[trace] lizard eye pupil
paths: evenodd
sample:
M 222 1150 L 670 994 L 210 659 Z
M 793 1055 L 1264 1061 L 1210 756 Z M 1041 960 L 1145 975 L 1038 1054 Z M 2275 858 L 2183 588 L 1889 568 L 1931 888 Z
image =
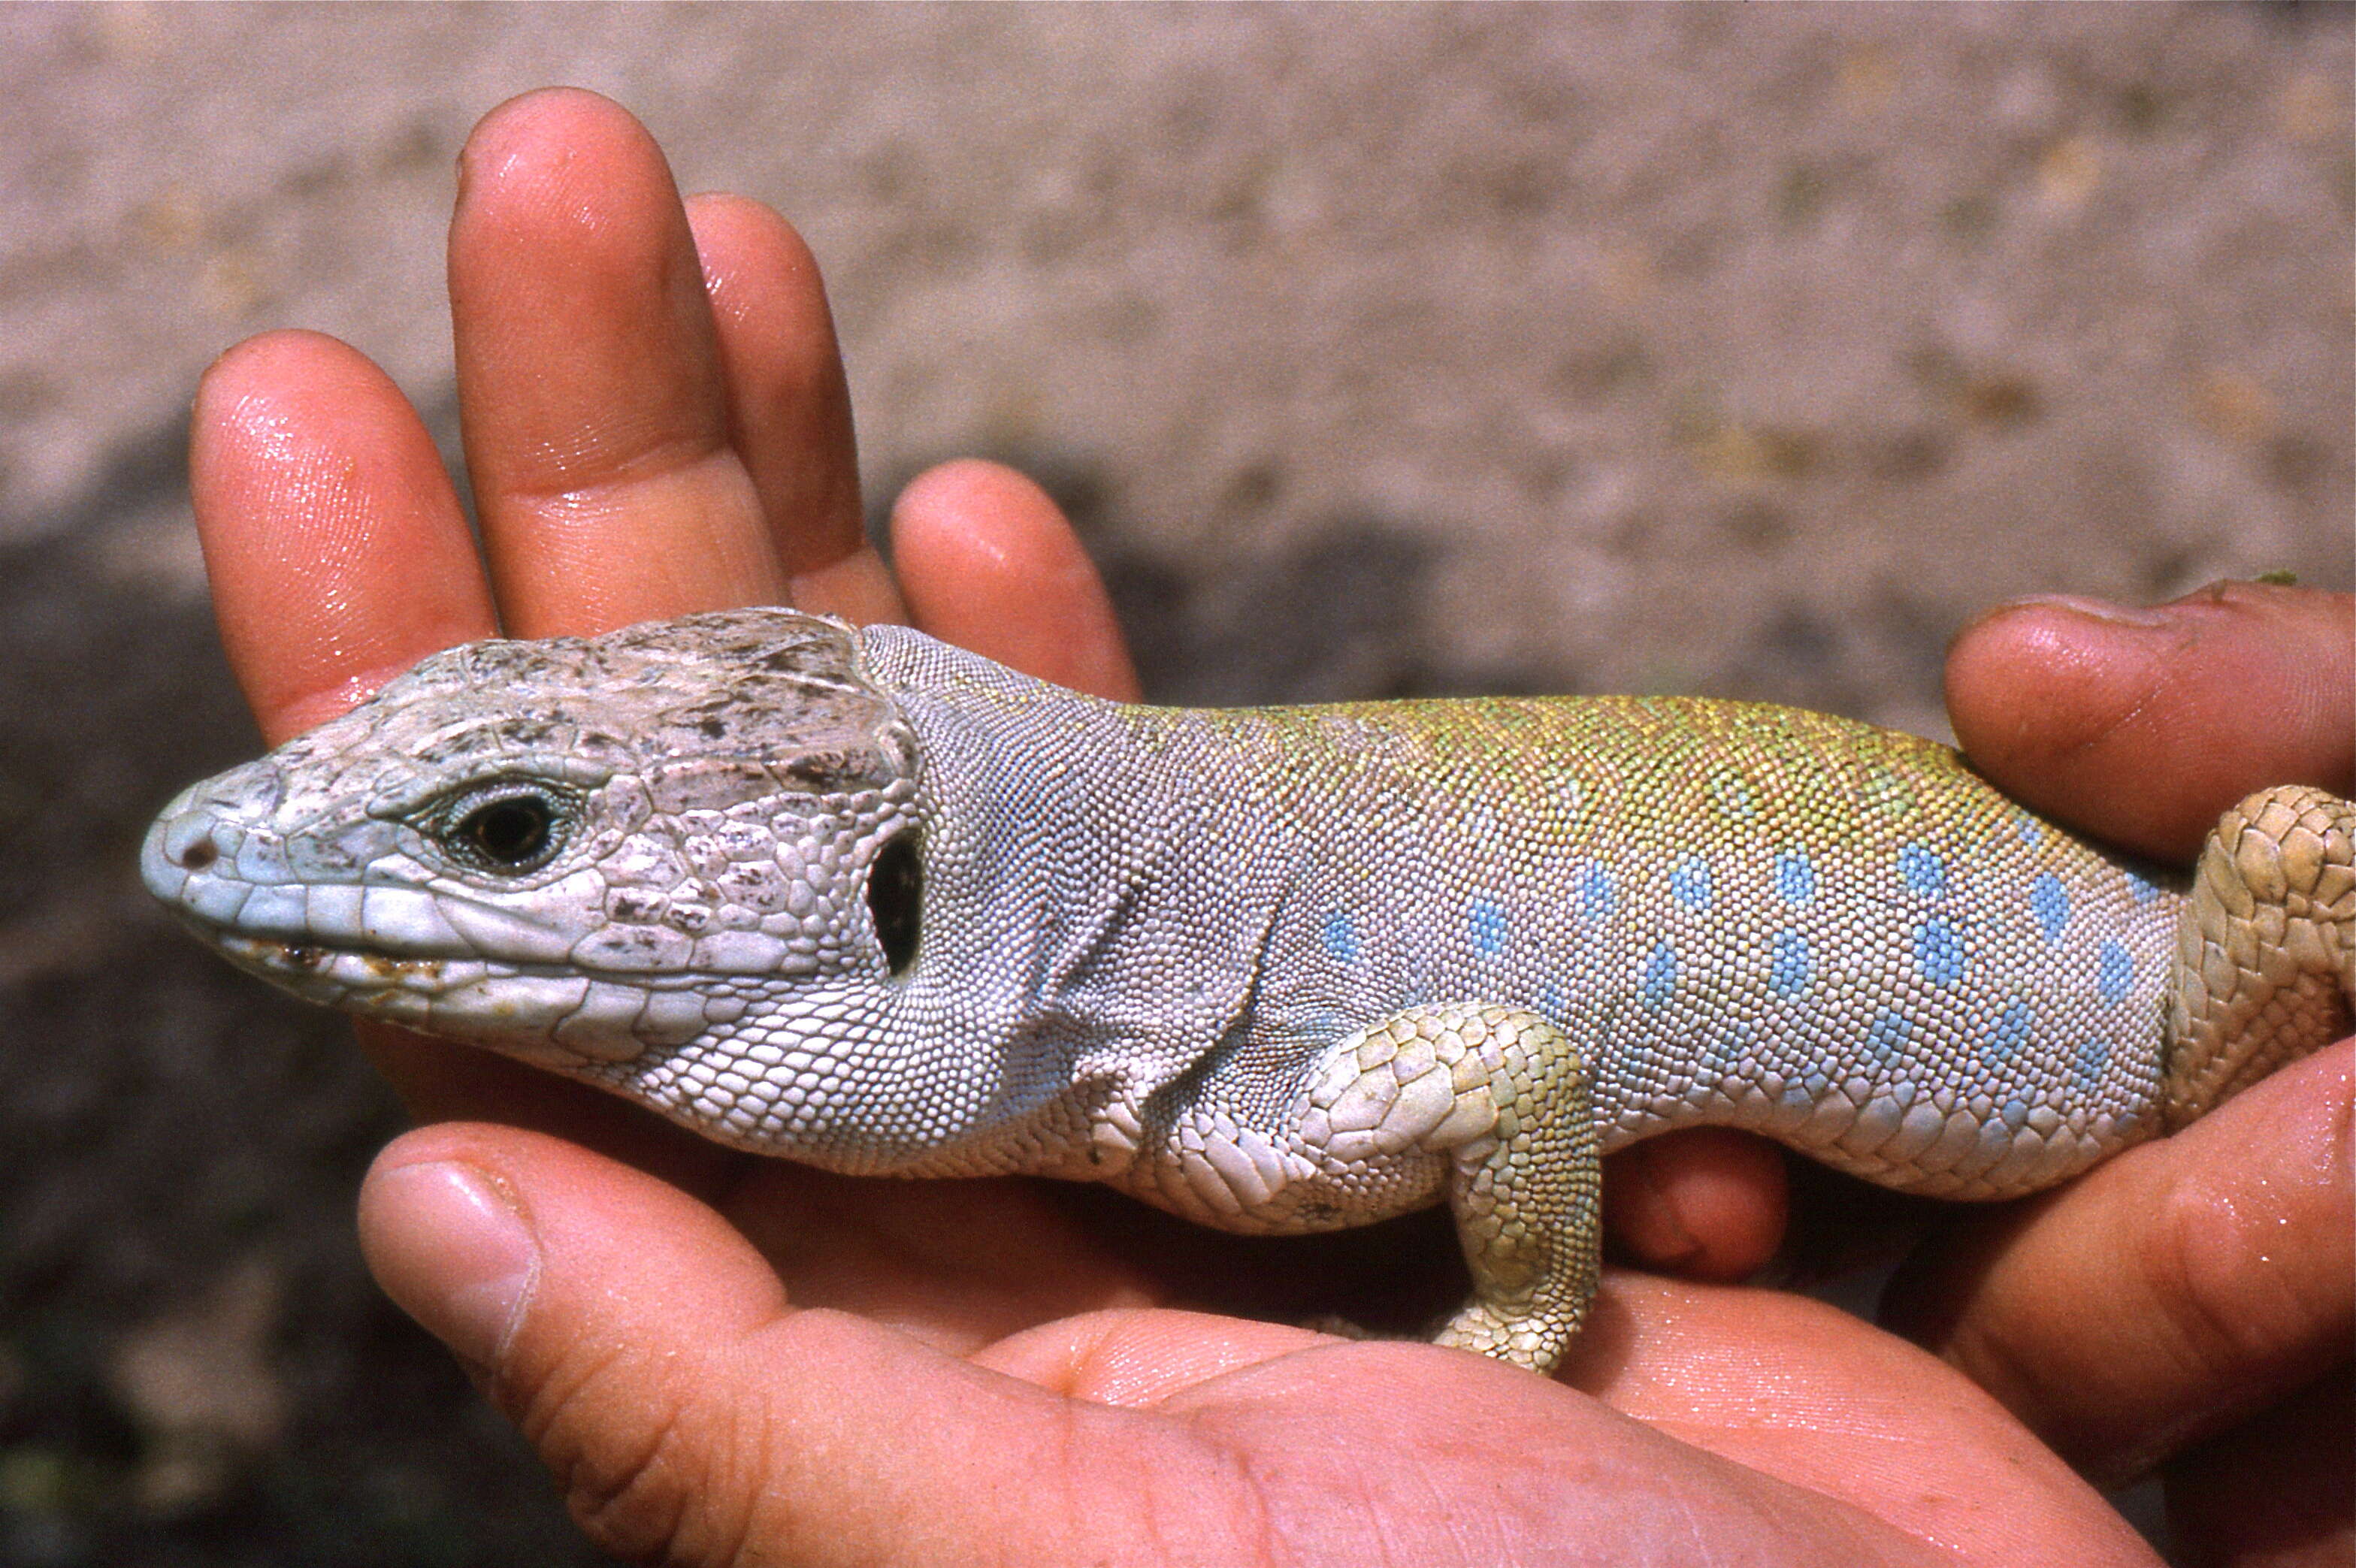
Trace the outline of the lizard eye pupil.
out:
M 541 860 L 551 848 L 556 816 L 550 803 L 537 795 L 523 794 L 497 798 L 466 813 L 455 825 L 455 836 L 467 848 L 491 865 L 507 869 L 527 869 Z

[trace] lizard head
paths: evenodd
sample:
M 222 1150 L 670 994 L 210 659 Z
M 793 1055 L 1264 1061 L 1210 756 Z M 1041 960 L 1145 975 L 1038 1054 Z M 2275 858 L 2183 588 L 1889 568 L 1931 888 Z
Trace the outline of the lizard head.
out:
M 917 869 L 913 741 L 888 699 L 861 675 L 853 634 L 844 623 L 765 608 L 698 615 L 584 639 L 478 642 L 432 656 L 365 703 L 252 763 L 191 787 L 166 807 L 146 837 L 142 870 L 151 891 L 230 961 L 306 998 L 575 1071 L 692 1040 L 786 988 L 829 993 L 886 983 L 915 956 Z

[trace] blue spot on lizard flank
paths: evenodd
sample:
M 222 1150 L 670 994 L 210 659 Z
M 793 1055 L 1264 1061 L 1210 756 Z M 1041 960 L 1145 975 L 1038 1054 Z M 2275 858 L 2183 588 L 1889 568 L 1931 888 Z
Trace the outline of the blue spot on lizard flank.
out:
M 2042 831 L 2040 824 L 2032 816 L 2023 814 L 2016 823 L 2016 835 L 2021 842 L 2034 845 L 2041 840 Z
M 2080 1088 L 2091 1087 L 2099 1078 L 2107 1063 L 2112 1045 L 2107 1040 L 2097 1037 L 2088 1039 L 2080 1045 L 2073 1060 L 2073 1083 Z
M 1506 931 L 1506 921 L 1504 910 L 1496 901 L 1477 898 L 1470 902 L 1468 912 L 1468 922 L 1471 938 L 1476 950 L 1484 956 L 1493 956 L 1503 947 Z
M 1937 857 L 1920 845 L 1909 844 L 1901 848 L 1898 854 L 1898 867 L 1908 887 L 1916 893 L 1929 897 L 1939 897 L 1945 890 L 1944 868 Z
M 1773 933 L 1770 987 L 1780 996 L 1789 997 L 1796 995 L 1805 988 L 1812 976 L 1812 956 L 1806 938 L 1796 930 L 1783 929 Z
M 1338 962 L 1348 965 L 1356 963 L 1359 955 L 1358 941 L 1352 923 L 1346 912 L 1337 910 L 1327 913 L 1322 930 L 1322 941 L 1328 954 Z
M 2098 964 L 2097 983 L 2100 995 L 2105 1003 L 2116 1004 L 2125 998 L 2133 986 L 2134 964 L 2131 955 L 2116 940 L 2105 940 L 2102 945 Z
M 1675 988 L 1678 969 L 1675 950 L 1669 943 L 1663 942 L 1655 948 L 1646 964 L 1642 979 L 1642 998 L 1646 1008 L 1657 1011 L 1666 1005 Z
M 1615 906 L 1615 896 L 1609 869 L 1599 862 L 1590 860 L 1581 864 L 1577 874 L 1577 893 L 1580 915 L 1590 921 L 1599 921 L 1610 917 Z
M 1785 852 L 1775 857 L 1774 879 L 1777 894 L 1787 903 L 1795 906 L 1805 904 L 1814 897 L 1815 890 L 1815 875 L 1811 862 L 1804 853 Z
M 1711 880 L 1708 864 L 1698 857 L 1687 857 L 1672 872 L 1669 881 L 1670 891 L 1676 901 L 1689 909 L 1700 910 L 1708 907 L 1711 896 Z
M 2135 903 L 2139 906 L 2147 905 L 2157 897 L 2159 891 L 2157 885 L 2133 871 L 2127 871 L 2124 873 L 2126 886 Z
M 1889 1064 L 1912 1036 L 1912 1025 L 1894 1011 L 1885 1008 L 1879 1012 L 1868 1033 L 1865 1049 L 1874 1061 L 1884 1065 Z
M 2029 897 L 2031 909 L 2050 944 L 2058 939 L 2070 916 L 2070 901 L 2058 879 L 2050 873 L 2040 873 L 2032 881 Z
M 2033 1011 L 2028 1003 L 2016 999 L 2008 1005 L 1981 1038 L 1978 1048 L 1981 1059 L 1989 1065 L 2000 1067 L 2009 1062 L 2026 1042 L 2033 1019 Z
M 1923 923 L 1916 931 L 1916 958 L 1922 973 L 1932 985 L 1944 988 L 1952 987 L 1962 979 L 1966 965 L 1963 943 L 1951 923 L 1944 919 L 1935 918 Z

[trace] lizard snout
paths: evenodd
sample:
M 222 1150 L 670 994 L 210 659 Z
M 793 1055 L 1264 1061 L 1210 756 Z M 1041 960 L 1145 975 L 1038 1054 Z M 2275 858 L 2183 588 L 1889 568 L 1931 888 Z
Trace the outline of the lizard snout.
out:
M 151 894 L 175 908 L 186 908 L 191 881 L 207 876 L 222 859 L 235 858 L 234 830 L 229 828 L 204 784 L 183 792 L 161 812 L 145 835 L 141 856 L 141 875 Z

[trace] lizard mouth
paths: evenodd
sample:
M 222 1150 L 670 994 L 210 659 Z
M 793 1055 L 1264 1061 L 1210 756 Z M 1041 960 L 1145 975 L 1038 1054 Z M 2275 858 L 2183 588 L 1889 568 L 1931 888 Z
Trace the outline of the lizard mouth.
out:
M 213 930 L 204 934 L 230 963 L 308 1001 L 430 1029 L 425 1013 L 471 989 L 542 980 L 515 965 L 475 957 L 398 956 L 310 940 Z M 445 1019 L 434 1032 L 454 1032 Z
M 510 966 L 437 956 L 402 957 L 346 948 L 315 941 L 215 930 L 204 933 L 233 963 L 307 995 L 316 987 L 332 997 L 363 997 L 380 990 L 440 990 L 453 981 L 452 970 L 462 968 L 473 971 L 467 980 L 516 972 Z
M 712 977 L 688 974 L 610 977 L 576 968 L 452 957 L 400 957 L 283 938 L 217 933 L 210 938 L 230 961 L 303 998 L 360 1016 L 560 1066 L 634 1061 L 648 1049 L 680 1044 L 716 1024 L 732 1022 L 744 1012 L 745 999 L 712 988 Z
M 239 965 L 288 987 L 327 987 L 335 997 L 361 997 L 381 990 L 432 993 L 489 981 L 576 981 L 649 991 L 681 991 L 725 984 L 730 976 L 691 970 L 654 973 L 602 969 L 590 965 L 438 955 L 402 956 L 311 940 L 231 933 L 201 927 L 205 939 Z

